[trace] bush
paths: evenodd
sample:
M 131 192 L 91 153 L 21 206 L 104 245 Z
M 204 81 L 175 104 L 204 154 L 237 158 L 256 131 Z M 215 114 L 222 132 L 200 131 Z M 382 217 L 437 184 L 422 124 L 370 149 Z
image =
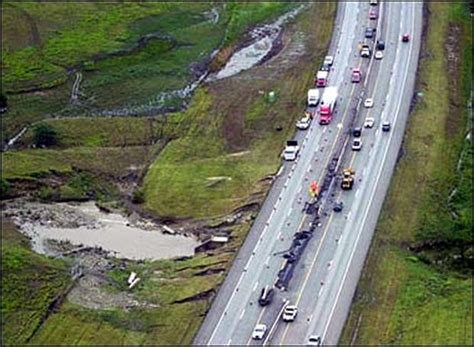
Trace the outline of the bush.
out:
M 137 204 L 141 204 L 145 201 L 144 196 L 144 192 L 142 189 L 138 189 L 133 192 L 132 201 L 133 203 Z
M 8 197 L 10 190 L 10 185 L 6 180 L 2 178 L 0 181 L 0 199 L 4 199 Z
M 55 129 L 50 125 L 46 123 L 40 123 L 34 127 L 33 132 L 34 130 L 34 136 L 33 143 L 38 147 L 48 147 L 57 145 L 59 141 L 58 135 Z
M 8 105 L 7 104 L 7 98 L 2 92 L 0 95 L 0 109 L 2 113 L 6 111 Z
M 57 191 L 50 187 L 44 186 L 45 187 L 41 187 L 38 193 L 38 197 L 43 201 L 53 201 L 57 200 L 58 196 L 59 195 Z

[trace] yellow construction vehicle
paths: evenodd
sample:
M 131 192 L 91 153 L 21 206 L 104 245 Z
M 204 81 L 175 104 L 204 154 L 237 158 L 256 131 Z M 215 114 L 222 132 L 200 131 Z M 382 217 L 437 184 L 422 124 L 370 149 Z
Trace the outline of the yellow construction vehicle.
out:
M 347 168 L 343 170 L 343 176 L 341 184 L 341 188 L 344 190 L 348 190 L 352 189 L 354 183 L 354 179 L 355 171 L 351 168 Z

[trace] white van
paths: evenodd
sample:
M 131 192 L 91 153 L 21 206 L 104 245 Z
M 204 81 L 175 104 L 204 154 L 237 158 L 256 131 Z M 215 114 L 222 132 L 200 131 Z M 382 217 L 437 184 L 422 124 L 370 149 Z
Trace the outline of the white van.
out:
M 309 89 L 307 95 L 307 100 L 308 106 L 317 106 L 320 97 L 318 89 Z

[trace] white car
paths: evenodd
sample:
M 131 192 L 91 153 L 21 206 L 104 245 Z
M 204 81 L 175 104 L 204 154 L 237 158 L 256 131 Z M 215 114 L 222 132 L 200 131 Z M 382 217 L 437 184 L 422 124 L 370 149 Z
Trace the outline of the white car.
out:
M 320 346 L 321 344 L 321 337 L 317 335 L 313 335 L 309 337 L 307 345 L 316 346 Z
M 375 59 L 380 60 L 383 58 L 383 52 L 381 51 L 377 51 L 375 54 Z
M 360 57 L 370 58 L 370 49 L 368 48 L 363 48 L 361 51 L 360 55 L 362 56 Z
M 357 138 L 353 140 L 352 149 L 353 151 L 357 151 L 361 150 L 362 144 L 362 142 L 360 138 Z
M 375 120 L 373 117 L 368 117 L 365 119 L 364 126 L 366 128 L 372 128 L 374 124 Z
M 294 321 L 297 315 L 297 306 L 293 305 L 287 305 L 284 310 L 283 315 L 283 321 L 287 322 L 291 322 Z
M 256 340 L 260 340 L 264 337 L 267 330 L 267 326 L 264 324 L 257 324 L 254 329 L 252 334 L 252 338 Z
M 296 127 L 301 130 L 304 130 L 308 129 L 310 125 L 312 120 L 310 116 L 304 116 L 303 118 L 298 121 L 297 120 Z
M 374 100 L 371 98 L 367 98 L 364 102 L 364 106 L 367 108 L 372 108 L 374 104 Z
M 287 161 L 291 161 L 296 159 L 299 151 L 299 147 L 289 147 L 287 148 L 286 148 L 283 155 L 285 160 Z
M 324 64 L 331 66 L 332 66 L 334 61 L 334 57 L 332 56 L 326 56 L 323 63 Z

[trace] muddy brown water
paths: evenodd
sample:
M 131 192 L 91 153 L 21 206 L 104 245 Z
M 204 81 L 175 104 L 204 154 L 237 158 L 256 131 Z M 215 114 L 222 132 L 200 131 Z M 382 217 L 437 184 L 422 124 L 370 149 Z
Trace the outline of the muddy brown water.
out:
M 55 256 L 59 255 L 48 240 L 65 241 L 76 247 L 96 247 L 101 248 L 116 257 L 137 260 L 153 260 L 194 255 L 194 249 L 200 243 L 192 236 L 164 234 L 160 226 L 142 219 L 131 220 L 117 213 L 104 213 L 92 202 L 77 204 L 59 203 L 55 204 L 25 203 L 18 206 L 8 207 L 6 211 L 19 227 L 21 232 L 30 238 L 32 249 L 38 253 Z

